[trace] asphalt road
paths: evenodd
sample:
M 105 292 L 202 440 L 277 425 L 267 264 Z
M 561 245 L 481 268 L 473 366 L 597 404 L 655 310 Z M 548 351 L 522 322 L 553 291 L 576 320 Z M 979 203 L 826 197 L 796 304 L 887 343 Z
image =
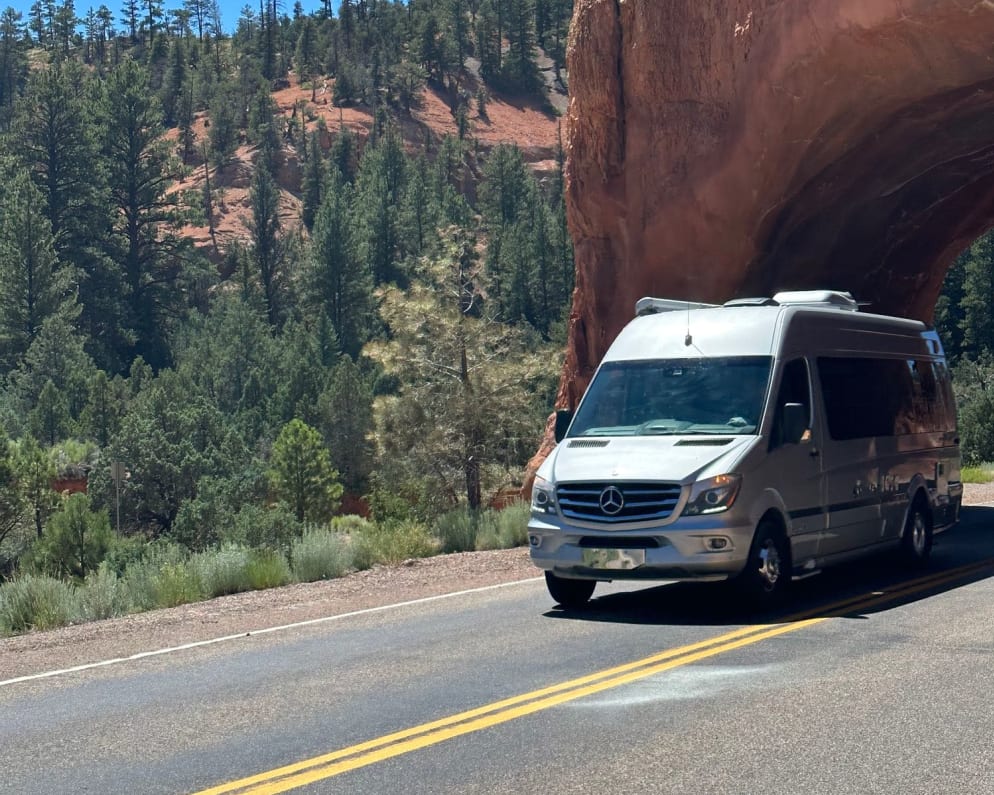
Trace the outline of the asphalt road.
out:
M 517 584 L 94 669 L 0 686 L 0 793 L 338 792 L 343 793 L 701 792 L 720 793 L 994 793 L 994 508 L 967 508 L 960 527 L 938 538 L 929 570 L 913 575 L 879 559 L 797 583 L 791 607 L 774 615 L 747 615 L 729 603 L 723 591 L 701 586 L 600 586 L 590 610 L 575 614 L 556 609 L 540 581 Z

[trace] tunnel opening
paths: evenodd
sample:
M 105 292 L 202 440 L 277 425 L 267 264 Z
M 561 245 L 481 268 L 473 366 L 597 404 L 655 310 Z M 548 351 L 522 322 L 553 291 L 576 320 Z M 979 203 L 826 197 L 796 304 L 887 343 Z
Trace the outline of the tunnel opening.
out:
M 905 106 L 855 142 L 819 173 L 794 189 L 784 208 L 756 235 L 762 249 L 747 268 L 740 293 L 769 294 L 781 289 L 831 288 L 849 290 L 873 311 L 906 315 L 930 321 L 946 273 L 958 254 L 992 226 L 994 201 L 994 79 L 961 88 Z

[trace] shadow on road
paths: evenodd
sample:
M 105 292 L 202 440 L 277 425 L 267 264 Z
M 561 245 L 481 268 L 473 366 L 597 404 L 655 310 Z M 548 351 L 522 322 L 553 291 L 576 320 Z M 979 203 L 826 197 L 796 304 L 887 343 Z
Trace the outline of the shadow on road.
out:
M 994 577 L 994 507 L 970 506 L 963 508 L 960 525 L 936 537 L 930 564 L 926 569 L 911 571 L 900 563 L 893 551 L 830 569 L 815 577 L 793 583 L 787 603 L 775 609 L 759 612 L 747 610 L 731 588 L 725 585 L 678 583 L 638 588 L 638 583 L 632 583 L 632 590 L 596 597 L 582 610 L 553 609 L 544 614 L 550 618 L 602 622 L 656 625 L 714 625 L 783 623 L 818 616 L 863 617 Z M 927 578 L 920 587 L 912 586 Z

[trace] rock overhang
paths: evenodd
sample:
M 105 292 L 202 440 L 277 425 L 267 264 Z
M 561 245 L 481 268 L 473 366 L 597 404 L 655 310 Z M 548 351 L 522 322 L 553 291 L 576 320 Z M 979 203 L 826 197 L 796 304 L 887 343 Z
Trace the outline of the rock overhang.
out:
M 959 252 L 994 224 L 994 3 L 920 0 L 576 0 L 569 54 L 571 94 L 566 136 L 566 180 L 569 223 L 576 244 L 577 282 L 559 404 L 574 405 L 599 361 L 643 294 L 715 302 L 787 289 L 830 288 L 850 291 L 877 311 L 929 320 L 946 271 Z

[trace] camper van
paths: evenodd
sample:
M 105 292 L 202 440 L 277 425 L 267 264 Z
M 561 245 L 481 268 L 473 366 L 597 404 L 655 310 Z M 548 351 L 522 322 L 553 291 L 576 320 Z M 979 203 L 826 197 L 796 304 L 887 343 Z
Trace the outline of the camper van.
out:
M 580 607 L 589 601 L 598 580 L 732 581 L 761 605 L 779 599 L 791 580 L 813 575 L 826 567 L 890 548 L 916 566 L 927 562 L 935 535 L 956 524 L 962 498 L 959 443 L 949 371 L 937 333 L 921 322 L 864 312 L 848 293 L 825 291 L 782 292 L 770 298 L 739 299 L 720 306 L 646 297 L 636 303 L 636 315 L 611 345 L 575 412 L 557 413 L 556 447 L 536 473 L 527 533 L 532 561 L 544 571 L 551 596 L 564 607 Z

